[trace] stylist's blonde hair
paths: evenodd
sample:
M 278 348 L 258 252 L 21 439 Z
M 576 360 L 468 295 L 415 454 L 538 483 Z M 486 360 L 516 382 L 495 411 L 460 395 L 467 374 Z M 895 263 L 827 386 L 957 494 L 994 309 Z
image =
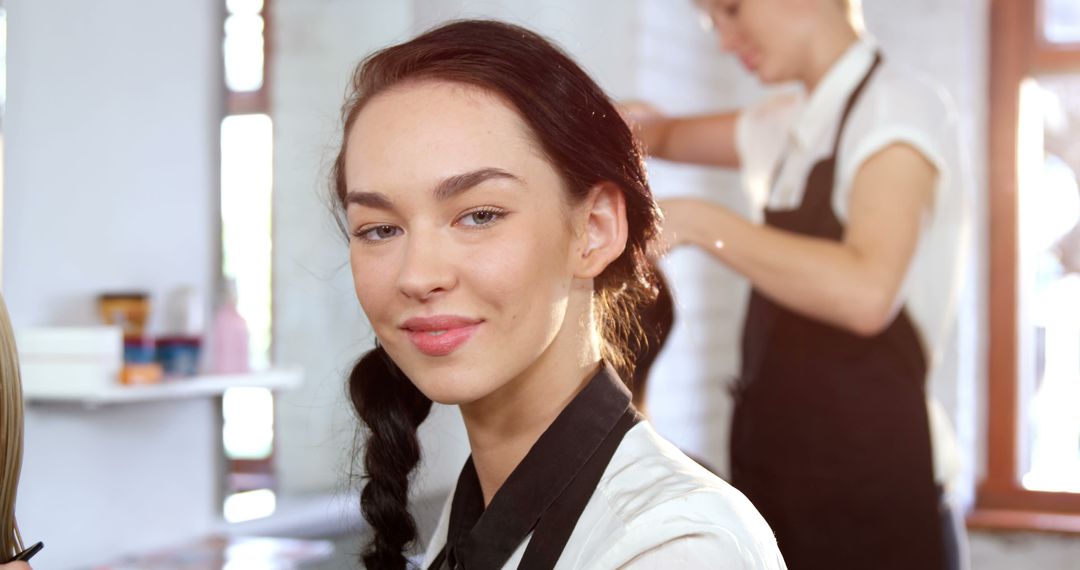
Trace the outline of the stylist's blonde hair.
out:
M 842 0 L 844 10 L 852 27 L 860 34 L 865 31 L 865 22 L 863 17 L 862 0 Z
M 24 549 L 15 519 L 15 504 L 22 457 L 23 435 L 23 404 L 19 366 L 13 330 L 2 295 L 0 295 L 0 561 L 11 559 Z

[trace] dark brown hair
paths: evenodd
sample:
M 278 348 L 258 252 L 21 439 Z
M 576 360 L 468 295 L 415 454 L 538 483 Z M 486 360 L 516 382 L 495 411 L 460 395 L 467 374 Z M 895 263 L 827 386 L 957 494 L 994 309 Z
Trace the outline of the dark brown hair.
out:
M 404 43 L 384 49 L 367 58 L 356 68 L 342 112 L 343 142 L 333 167 L 331 183 L 343 230 L 346 191 L 345 166 L 347 135 L 358 114 L 373 97 L 403 83 L 432 80 L 463 84 L 499 96 L 519 113 L 552 166 L 560 175 L 571 203 L 581 201 L 597 183 L 611 182 L 624 191 L 629 234 L 625 251 L 595 279 L 594 303 L 603 339 L 603 356 L 627 379 L 633 371 L 633 353 L 641 337 L 637 308 L 655 297 L 655 278 L 646 258 L 646 246 L 658 233 L 659 213 L 648 186 L 641 147 L 604 92 L 574 61 L 542 36 L 521 27 L 494 21 L 470 20 L 447 23 Z M 349 378 L 349 394 L 359 417 L 371 432 L 365 447 L 366 484 L 361 494 L 362 511 L 376 534 L 361 557 L 370 568 L 404 568 L 407 564 L 402 552 L 415 540 L 416 524 L 407 511 L 408 476 L 420 459 L 416 430 L 432 406 L 379 346 L 358 361 Z
M 644 413 L 647 394 L 647 387 L 651 368 L 665 345 L 675 323 L 674 300 L 669 287 L 662 273 L 657 270 L 655 274 L 657 279 L 657 294 L 654 301 L 641 307 L 640 316 L 642 335 L 633 347 L 635 351 L 633 375 L 631 385 L 633 406 Z

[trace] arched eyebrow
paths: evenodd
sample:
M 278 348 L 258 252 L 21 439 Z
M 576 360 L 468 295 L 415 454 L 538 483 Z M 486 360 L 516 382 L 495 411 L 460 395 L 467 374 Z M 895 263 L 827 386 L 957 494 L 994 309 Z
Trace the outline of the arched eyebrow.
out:
M 440 201 L 447 200 L 487 181 L 493 179 L 507 179 L 521 183 L 520 179 L 510 172 L 497 168 L 484 168 L 449 177 L 440 182 L 433 191 L 434 198 Z
M 445 201 L 485 182 L 494 179 L 509 179 L 520 183 L 521 179 L 515 175 L 502 169 L 488 167 L 448 177 L 439 182 L 432 191 L 434 198 L 439 201 Z M 393 201 L 383 193 L 366 191 L 349 191 L 345 196 L 345 205 L 354 204 L 371 208 L 388 210 L 393 209 Z

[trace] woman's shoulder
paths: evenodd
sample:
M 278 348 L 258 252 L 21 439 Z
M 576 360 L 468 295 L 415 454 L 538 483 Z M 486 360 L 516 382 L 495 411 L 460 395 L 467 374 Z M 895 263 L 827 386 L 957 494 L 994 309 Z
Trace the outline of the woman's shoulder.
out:
M 694 461 L 655 431 L 649 422 L 643 421 L 628 431 L 611 460 L 599 486 L 612 508 L 622 520 L 630 522 L 653 516 L 672 507 L 687 516 L 703 516 L 712 521 L 718 513 L 729 513 L 736 519 L 759 519 L 760 515 L 739 491 Z
M 749 126 L 760 127 L 771 127 L 784 126 L 793 121 L 807 101 L 805 95 L 794 83 L 769 89 L 761 99 L 742 108 L 739 113 L 739 120 Z
M 848 188 L 857 169 L 871 156 L 887 146 L 896 143 L 905 143 L 914 147 L 939 169 L 957 169 L 958 116 L 950 95 L 943 86 L 919 71 L 886 60 L 875 79 L 868 85 L 863 99 L 854 109 L 841 143 L 839 161 L 841 188 Z M 841 211 L 846 209 L 847 197 L 842 190 L 835 195 Z
M 805 105 L 805 98 L 802 92 L 789 86 L 769 92 L 762 100 L 741 109 L 736 120 L 735 141 L 743 172 L 753 174 L 771 171 L 774 166 L 775 160 L 782 151 L 790 128 Z
M 876 121 L 886 123 L 900 121 L 939 127 L 954 120 L 956 115 L 956 108 L 951 96 L 943 85 L 921 71 L 902 64 L 888 61 L 882 65 L 879 77 L 867 87 L 867 99 L 873 104 L 863 106 Z
M 591 547 L 582 548 L 588 563 L 580 559 L 571 567 L 617 568 L 631 560 L 648 560 L 659 563 L 691 559 L 709 560 L 724 567 L 741 568 L 784 568 L 772 530 L 750 502 L 737 490 L 689 458 L 643 421 L 629 431 L 612 459 L 582 520 L 589 529 L 588 537 L 582 537 Z

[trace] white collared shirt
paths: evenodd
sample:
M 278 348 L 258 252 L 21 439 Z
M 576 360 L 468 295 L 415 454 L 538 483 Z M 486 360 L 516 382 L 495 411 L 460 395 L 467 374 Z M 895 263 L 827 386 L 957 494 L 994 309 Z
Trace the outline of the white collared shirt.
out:
M 647 421 L 641 421 L 627 432 L 610 461 L 575 527 L 555 568 L 559 570 L 581 569 L 596 570 L 630 569 L 653 570 L 716 568 L 735 570 L 782 570 L 786 568 L 771 530 L 758 512 L 741 493 L 700 466 L 656 433 Z M 445 545 L 453 496 L 452 492 L 444 507 L 425 557 L 424 569 Z M 517 569 L 531 537 L 525 539 L 502 568 Z
M 940 367 L 943 348 L 955 324 L 955 304 L 961 268 L 961 252 L 965 250 L 969 231 L 966 214 L 968 185 L 960 155 L 957 114 L 946 91 L 910 71 L 891 64 L 886 56 L 851 111 L 838 151 L 832 207 L 841 223 L 847 225 L 850 191 L 855 174 L 867 159 L 894 143 L 908 144 L 924 156 L 938 170 L 932 206 L 900 295 L 919 333 L 928 359 L 930 384 Z M 808 97 L 802 92 L 783 92 L 740 113 L 736 128 L 736 144 L 742 167 L 744 188 L 758 208 L 789 209 L 798 207 L 812 166 L 832 153 L 838 124 L 849 96 L 868 71 L 879 48 L 873 38 L 865 35 L 847 50 Z M 936 479 L 948 483 L 957 471 L 955 445 L 942 410 L 931 404 L 931 428 L 934 441 Z

